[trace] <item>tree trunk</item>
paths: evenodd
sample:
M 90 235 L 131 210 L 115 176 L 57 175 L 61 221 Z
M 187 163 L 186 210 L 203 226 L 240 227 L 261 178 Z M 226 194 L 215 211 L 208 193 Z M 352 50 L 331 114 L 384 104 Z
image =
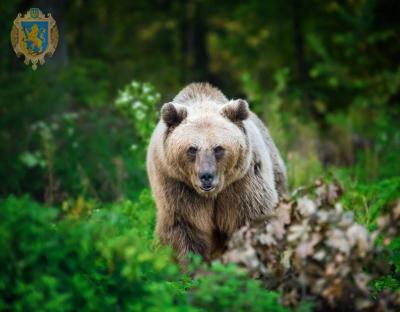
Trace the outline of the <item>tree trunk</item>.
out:
M 323 116 L 316 110 L 312 99 L 312 95 L 310 89 L 310 83 L 308 74 L 309 68 L 306 59 L 304 47 L 305 46 L 304 39 L 304 33 L 302 28 L 303 8 L 303 0 L 291 0 L 292 12 L 293 36 L 294 50 L 296 66 L 297 76 L 297 80 L 300 86 L 304 93 L 303 99 L 310 114 L 321 126 L 323 123 Z
M 182 65 L 181 69 L 182 75 L 182 82 L 187 83 L 193 81 L 205 81 L 211 79 L 208 66 L 209 66 L 209 57 L 207 47 L 207 24 L 205 18 L 205 6 L 195 0 L 190 0 L 185 3 L 180 25 L 181 31 L 181 41 Z

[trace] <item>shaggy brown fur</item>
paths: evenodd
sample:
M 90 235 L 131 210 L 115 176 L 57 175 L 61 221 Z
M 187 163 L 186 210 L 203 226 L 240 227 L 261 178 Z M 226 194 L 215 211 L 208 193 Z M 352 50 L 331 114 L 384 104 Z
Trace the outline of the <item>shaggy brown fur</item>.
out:
M 171 244 L 180 257 L 191 251 L 199 254 L 209 260 L 219 255 L 224 250 L 226 240 L 234 231 L 247 222 L 265 215 L 271 214 L 278 200 L 278 196 L 286 193 L 286 170 L 278 151 L 263 123 L 249 110 L 247 102 L 243 100 L 229 100 L 217 89 L 208 84 L 194 83 L 183 89 L 171 103 L 164 104 L 161 110 L 161 119 L 154 132 L 148 149 L 147 166 L 149 178 L 158 209 L 156 231 L 162 243 Z M 213 174 L 211 189 L 205 189 L 201 177 L 204 172 Z

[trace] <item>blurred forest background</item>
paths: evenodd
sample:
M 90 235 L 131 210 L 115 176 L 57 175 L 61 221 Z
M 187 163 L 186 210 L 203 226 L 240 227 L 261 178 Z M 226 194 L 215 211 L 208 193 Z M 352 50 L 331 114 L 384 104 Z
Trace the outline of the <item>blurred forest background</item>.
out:
M 99 254 L 76 263 L 109 261 L 114 252 L 126 251 L 135 267 L 127 274 L 129 282 L 151 269 L 165 270 L 167 260 L 159 255 L 139 258 L 151 244 L 154 221 L 154 208 L 148 191 L 144 157 L 149 136 L 158 117 L 158 108 L 191 81 L 208 81 L 220 88 L 229 98 L 246 97 L 251 107 L 267 124 L 282 153 L 288 168 L 291 189 L 312 183 L 318 177 L 336 178 L 346 186 L 345 206 L 355 212 L 360 222 L 372 227 L 379 210 L 400 194 L 400 2 L 395 0 L 291 0 L 287 1 L 265 0 L 232 1 L 190 0 L 185 1 L 163 0 L 108 1 L 102 0 L 26 0 L 16 1 L 2 0 L 0 6 L 0 176 L 1 217 L 3 237 L 20 237 L 21 241 L 38 240 L 34 252 L 29 246 L 15 247 L 16 240 L 1 239 L 0 245 L 7 250 L 0 260 L 8 270 L 0 285 L 6 294 L 0 304 L 8 303 L 29 292 L 31 283 L 34 289 L 59 289 L 66 279 L 76 286 L 78 295 L 93 299 L 81 274 L 73 280 L 66 274 L 61 277 L 55 264 L 54 273 L 60 283 L 56 288 L 54 280 L 42 280 L 40 269 L 33 275 L 32 268 L 20 271 L 6 265 L 25 255 L 40 266 L 43 254 L 56 264 L 64 257 L 76 257 L 72 244 L 82 244 L 82 251 L 103 233 L 127 235 L 134 240 L 138 234 L 148 244 L 133 252 L 127 241 L 114 241 L 99 248 Z M 60 40 L 55 54 L 35 71 L 16 57 L 10 43 L 9 33 L 18 12 L 25 13 L 30 7 L 38 7 L 45 13 L 52 12 L 60 32 Z M 53 219 L 35 201 L 55 208 L 56 216 L 85 216 L 103 205 L 118 216 L 110 221 L 110 215 L 98 216 L 86 225 L 78 224 L 69 231 L 66 226 L 51 241 L 57 253 L 50 253 L 39 242 L 53 230 L 49 226 L 33 227 Z M 20 306 L 33 309 L 46 301 L 49 311 L 70 299 L 50 293 L 45 296 L 30 298 Z M 138 233 L 132 232 L 124 219 L 128 216 L 135 219 Z M 72 235 L 65 249 L 61 249 L 64 230 Z M 164 280 L 167 275 L 148 275 L 148 279 Z M 86 270 L 87 266 L 75 265 L 70 271 Z M 12 294 L 5 281 L 17 286 Z M 166 305 L 169 298 L 166 294 L 160 302 Z M 27 284 L 15 283 L 16 275 Z M 37 259 L 31 259 L 32 252 L 38 253 Z M 156 284 L 167 292 L 165 284 Z M 18 227 L 24 234 L 13 233 Z M 123 283 L 116 278 L 114 286 Z
M 194 81 L 208 81 L 216 85 L 230 98 L 244 97 L 269 126 L 288 164 L 292 187 L 311 181 L 328 166 L 363 166 L 354 172 L 363 182 L 392 177 L 400 173 L 399 151 L 400 25 L 398 1 L 326 1 L 310 0 L 272 1 L 254 0 L 243 2 L 197 0 L 183 1 L 164 0 L 152 1 L 2 1 L 0 24 L 4 33 L 8 34 L 17 12 L 25 12 L 32 6 L 54 14 L 61 34 L 57 51 L 52 58 L 46 58 L 46 64 L 34 72 L 14 55 L 8 35 L 1 37 L 0 116 L 1 175 L 0 195 L 29 193 L 36 199 L 49 202 L 60 202 L 69 196 L 85 195 L 104 201 L 134 197 L 146 184 L 143 156 L 133 148 L 141 144 L 136 129 L 129 124 L 129 118 L 123 118 L 115 102 L 119 90 L 133 80 L 151 83 L 162 96 L 157 105 L 169 100 L 187 83 Z

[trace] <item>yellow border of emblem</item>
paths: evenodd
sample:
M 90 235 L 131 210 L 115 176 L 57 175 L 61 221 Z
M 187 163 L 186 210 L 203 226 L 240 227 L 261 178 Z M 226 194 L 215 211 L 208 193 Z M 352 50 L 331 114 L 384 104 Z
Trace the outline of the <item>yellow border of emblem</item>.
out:
M 24 16 L 20 13 L 18 13 L 17 17 L 14 21 L 13 26 L 11 30 L 11 44 L 18 58 L 22 55 L 26 56 L 24 62 L 27 66 L 31 61 L 33 70 L 37 70 L 37 65 L 38 61 L 42 66 L 45 62 L 45 57 L 46 55 L 51 57 L 54 53 L 58 43 L 59 37 L 58 29 L 55 20 L 49 12 L 46 17 L 38 8 L 32 8 L 26 12 Z M 24 21 L 48 21 L 49 25 L 48 29 L 49 31 L 48 38 L 48 42 L 46 50 L 36 55 L 31 53 L 23 48 L 22 41 L 24 37 L 23 29 L 20 23 Z

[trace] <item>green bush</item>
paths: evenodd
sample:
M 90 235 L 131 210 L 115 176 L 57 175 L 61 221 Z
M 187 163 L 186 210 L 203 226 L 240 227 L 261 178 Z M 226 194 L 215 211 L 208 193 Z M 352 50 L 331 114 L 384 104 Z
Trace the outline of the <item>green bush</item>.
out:
M 151 211 L 151 215 L 144 213 L 135 205 L 128 201 L 119 207 L 112 207 L 91 211 L 89 215 L 77 218 L 67 215 L 63 221 L 57 222 L 57 210 L 37 205 L 26 198 L 20 199 L 12 197 L 1 203 L 1 274 L 1 309 L 16 310 L 72 311 L 78 308 L 85 310 L 108 311 L 117 309 L 126 310 L 152 310 L 171 304 L 173 293 L 171 283 L 166 282 L 177 274 L 177 268 L 171 262 L 170 252 L 162 249 L 156 253 L 151 251 L 152 234 L 139 226 L 145 222 L 147 228 L 151 228 L 153 214 L 151 206 L 145 207 Z M 177 297 L 178 303 L 184 299 Z
M 400 190 L 400 178 L 398 177 L 383 179 L 376 182 L 363 182 L 357 179 L 352 178 L 348 171 L 349 170 L 338 170 L 334 173 L 344 184 L 346 191 L 342 201 L 345 207 L 350 210 L 355 214 L 357 221 L 368 226 L 373 229 L 377 217 L 382 214 L 389 211 L 386 211 L 389 204 L 399 198 Z
M 238 271 L 237 267 L 232 265 L 226 266 L 218 262 L 214 262 L 208 274 L 203 275 L 200 279 L 194 282 L 194 291 L 192 301 L 194 305 L 204 308 L 204 311 L 274 311 L 278 312 L 289 311 L 278 304 L 280 294 L 263 290 L 260 282 L 250 279 L 244 271 Z
M 69 197 L 85 196 L 108 202 L 113 200 L 136 197 L 147 184 L 144 161 L 147 144 L 158 117 L 158 106 L 160 95 L 151 84 L 133 81 L 120 91 L 113 105 L 106 107 L 97 103 L 102 101 L 82 96 L 87 106 L 77 112 L 58 112 L 49 117 L 44 117 L 22 130 L 24 139 L 18 146 L 19 152 L 14 162 L 3 161 L 4 166 L 0 168 L 4 178 L 0 183 L 0 190 L 7 193 L 22 194 L 28 193 L 38 200 L 44 201 L 49 204 L 58 203 Z M 10 146 L 15 142 L 2 141 L 5 145 Z M 82 68 L 85 79 L 87 73 Z M 10 135 L 14 134 L 10 126 Z M 7 174 L 2 170 L 7 170 Z

